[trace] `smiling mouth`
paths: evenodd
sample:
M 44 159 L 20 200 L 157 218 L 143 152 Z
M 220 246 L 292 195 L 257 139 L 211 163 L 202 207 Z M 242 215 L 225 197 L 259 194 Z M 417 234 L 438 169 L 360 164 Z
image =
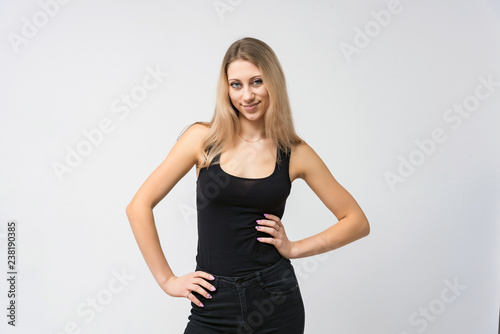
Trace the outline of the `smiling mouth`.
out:
M 261 102 L 258 102 L 253 104 L 247 105 L 241 105 L 245 108 L 251 108 L 255 106 Z

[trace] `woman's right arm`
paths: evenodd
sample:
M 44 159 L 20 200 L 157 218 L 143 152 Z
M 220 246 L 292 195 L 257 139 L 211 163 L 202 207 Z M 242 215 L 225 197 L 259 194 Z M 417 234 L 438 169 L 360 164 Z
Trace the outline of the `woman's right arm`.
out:
M 194 124 L 180 137 L 165 159 L 145 181 L 126 208 L 126 212 L 134 235 L 143 256 L 156 281 L 167 294 L 176 297 L 186 297 L 190 291 L 195 291 L 209 299 L 209 293 L 204 289 L 211 289 L 212 285 L 207 280 L 213 279 L 210 274 L 202 272 L 195 272 L 179 277 L 174 275 L 163 253 L 154 220 L 153 209 L 170 191 L 181 178 L 197 163 L 202 147 L 203 140 L 208 130 L 207 126 L 200 124 Z M 189 294 L 188 298 L 200 306 L 204 306 L 193 294 Z

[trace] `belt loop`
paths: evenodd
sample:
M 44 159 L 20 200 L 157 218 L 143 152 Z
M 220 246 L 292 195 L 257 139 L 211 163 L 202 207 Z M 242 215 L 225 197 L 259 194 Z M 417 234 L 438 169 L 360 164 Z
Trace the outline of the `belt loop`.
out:
M 261 273 L 260 272 L 256 272 L 256 276 L 257 280 L 258 281 L 260 286 L 263 288 L 265 288 L 265 284 L 263 282 L 261 277 Z

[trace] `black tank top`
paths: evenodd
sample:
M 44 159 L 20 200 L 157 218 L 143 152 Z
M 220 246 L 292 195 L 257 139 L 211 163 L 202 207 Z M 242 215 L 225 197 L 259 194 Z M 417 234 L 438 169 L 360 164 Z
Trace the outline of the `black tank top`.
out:
M 256 237 L 272 237 L 268 234 L 256 230 L 257 219 L 265 219 L 264 213 L 272 214 L 281 218 L 284 212 L 286 200 L 291 190 L 291 184 L 289 174 L 289 155 L 279 150 L 280 162 L 276 161 L 275 169 L 272 174 L 263 178 L 244 178 L 231 175 L 222 170 L 219 163 L 219 155 L 209 167 L 200 169 L 197 181 L 197 209 L 198 231 L 198 244 L 196 260 L 198 266 L 211 274 L 226 276 L 239 276 L 263 269 L 279 261 L 282 257 L 273 245 L 259 242 Z

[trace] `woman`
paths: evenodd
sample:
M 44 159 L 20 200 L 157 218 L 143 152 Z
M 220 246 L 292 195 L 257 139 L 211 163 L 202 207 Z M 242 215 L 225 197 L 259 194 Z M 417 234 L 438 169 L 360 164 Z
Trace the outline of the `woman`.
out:
M 185 333 L 276 333 L 296 334 L 304 332 L 304 306 L 295 274 L 290 260 L 315 255 L 333 250 L 369 234 L 369 222 L 355 200 L 334 178 L 318 155 L 295 133 L 286 88 L 284 75 L 276 55 L 268 45 L 258 39 L 244 38 L 232 44 L 225 55 L 219 76 L 216 107 L 211 123 L 194 123 L 181 136 L 161 165 L 150 175 L 129 204 L 126 211 L 134 234 L 143 256 L 160 287 L 170 296 L 189 298 L 192 307 Z M 152 209 L 195 164 L 197 171 L 198 248 L 196 271 L 181 276 L 174 275 L 162 251 L 154 222 Z M 319 234 L 297 241 L 288 240 L 281 218 L 292 183 L 297 178 L 303 179 L 339 221 Z

